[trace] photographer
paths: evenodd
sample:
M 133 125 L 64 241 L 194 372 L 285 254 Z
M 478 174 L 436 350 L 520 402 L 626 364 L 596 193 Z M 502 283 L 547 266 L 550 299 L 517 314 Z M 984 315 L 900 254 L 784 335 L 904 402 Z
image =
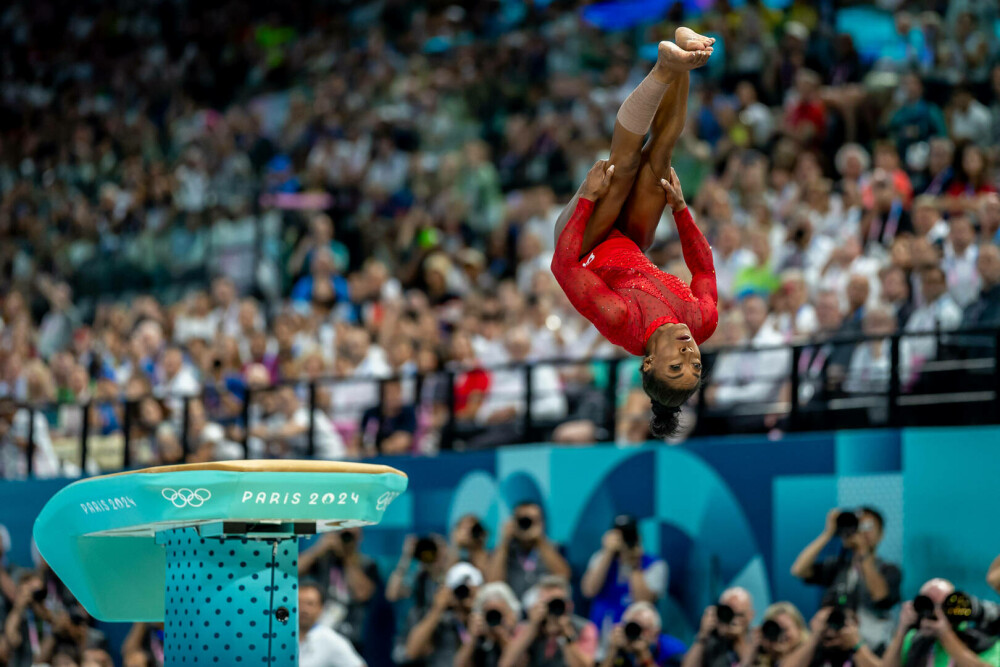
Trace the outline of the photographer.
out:
M 541 506 L 533 502 L 523 502 L 516 506 L 511 517 L 504 526 L 500 541 L 491 557 L 488 577 L 489 581 L 505 581 L 523 603 L 525 593 L 547 575 L 554 575 L 568 580 L 571 575 L 570 566 L 545 534 L 545 520 Z
M 451 534 L 451 545 L 452 553 L 450 557 L 453 562 L 465 561 L 471 563 L 483 572 L 487 572 L 490 564 L 490 555 L 486 547 L 489 533 L 476 515 L 470 514 L 460 517 Z
M 602 639 L 606 638 L 612 626 L 620 620 L 627 606 L 640 601 L 654 603 L 665 593 L 667 582 L 667 566 L 663 560 L 645 553 L 638 532 L 636 518 L 622 514 L 614 520 L 613 527 L 605 533 L 602 539 L 602 549 L 592 556 L 581 581 L 581 591 L 584 597 L 591 598 L 590 618 L 600 630 Z
M 891 610 L 900 600 L 901 571 L 896 565 L 880 560 L 875 553 L 883 535 L 883 519 L 879 512 L 869 507 L 862 507 L 857 513 L 833 509 L 828 514 L 823 532 L 801 552 L 792 565 L 791 573 L 807 583 L 826 587 L 825 601 L 837 600 L 841 604 L 856 610 L 862 639 L 879 655 L 892 637 L 892 619 Z M 842 549 L 839 555 L 817 563 L 818 555 L 835 536 L 841 541 Z
M 468 635 L 455 658 L 455 667 L 497 667 L 502 654 L 512 638 L 521 614 L 521 606 L 508 585 L 502 582 L 493 582 L 482 587 L 474 600 L 468 631 Z
M 998 556 L 992 563 L 988 571 L 986 580 L 989 585 L 1000 594 L 1000 556 Z
M 730 667 L 748 660 L 752 650 L 748 636 L 748 631 L 754 615 L 752 598 L 747 590 L 735 586 L 723 592 L 717 604 L 706 608 L 701 620 L 699 631 L 694 642 L 684 657 L 681 667 Z
M 982 620 L 973 608 L 980 606 L 979 602 L 957 593 L 952 583 L 943 579 L 932 579 L 924 584 L 915 600 L 904 603 L 896 632 L 882 662 L 883 667 L 983 667 L 1000 665 L 1000 644 L 995 636 L 975 626 Z M 954 609 L 964 606 L 962 610 Z
M 420 621 L 408 633 L 405 644 L 405 659 L 430 667 L 452 667 L 470 624 L 470 616 L 474 600 L 478 590 L 483 584 L 483 575 L 470 563 L 458 563 L 450 568 L 445 576 L 444 585 L 438 588 L 431 607 Z
M 842 607 L 824 607 L 816 613 L 810 623 L 812 634 L 806 642 L 782 661 L 782 667 L 822 667 L 833 665 L 848 667 L 881 667 L 881 662 L 877 655 L 865 644 L 860 635 L 856 611 Z
M 810 634 L 802 615 L 791 602 L 776 602 L 766 609 L 762 625 L 753 632 L 753 648 L 748 662 L 742 663 L 744 667 L 774 667 L 780 664 L 785 658 L 798 649 L 809 639 Z
M 325 533 L 315 544 L 300 555 L 298 568 L 300 577 L 308 577 L 326 586 L 326 602 L 321 622 L 351 640 L 358 652 L 363 653 L 362 636 L 370 603 L 378 586 L 378 570 L 373 560 L 360 552 L 361 532 L 360 527 Z
M 574 614 L 570 586 L 565 578 L 550 575 L 543 578 L 526 598 L 535 598 L 528 613 L 528 618 L 518 626 L 514 637 L 501 656 L 499 667 L 593 667 L 598 641 L 597 629 L 592 623 Z
M 444 539 L 437 535 L 421 536 L 409 535 L 405 538 L 400 558 L 387 583 L 385 595 L 388 602 L 397 602 L 414 596 L 414 608 L 421 616 L 431 602 L 439 584 L 443 580 L 449 556 Z M 416 572 L 412 576 L 411 582 L 407 582 L 413 562 L 417 564 Z
M 601 665 L 605 667 L 664 667 L 668 665 L 679 665 L 686 650 L 684 643 L 675 637 L 661 633 L 662 621 L 655 607 L 650 602 L 636 602 L 629 606 L 623 614 L 621 623 L 614 627 L 610 634 L 609 650 Z

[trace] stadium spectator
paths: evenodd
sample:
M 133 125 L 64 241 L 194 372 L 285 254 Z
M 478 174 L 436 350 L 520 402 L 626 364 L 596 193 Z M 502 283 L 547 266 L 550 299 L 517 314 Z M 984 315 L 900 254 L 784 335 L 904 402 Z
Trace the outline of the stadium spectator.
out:
M 749 659 L 752 649 L 749 633 L 754 614 L 752 598 L 748 592 L 741 588 L 731 588 L 723 592 L 719 599 L 718 604 L 707 607 L 702 616 L 699 629 L 694 642 L 684 656 L 681 667 L 720 667 L 724 665 L 741 664 Z
M 791 573 L 807 583 L 825 587 L 824 605 L 834 604 L 855 610 L 857 614 L 855 618 L 861 638 L 876 654 L 884 651 L 892 636 L 892 609 L 900 600 L 900 583 L 902 576 L 899 567 L 880 558 L 875 554 L 883 534 L 883 520 L 881 514 L 872 508 L 865 507 L 854 513 L 833 509 L 828 512 L 823 532 L 803 549 L 792 565 Z M 842 544 L 841 554 L 817 562 L 819 554 L 836 536 Z M 821 640 L 825 642 L 831 638 L 813 637 L 814 648 Z
M 908 333 L 933 333 L 957 329 L 961 324 L 962 310 L 947 291 L 947 280 L 944 270 L 938 266 L 933 266 L 921 271 L 921 290 L 923 305 L 914 310 L 905 327 L 904 331 Z M 904 381 L 912 382 L 913 376 L 926 361 L 933 360 L 937 353 L 937 335 L 906 337 L 901 342 L 901 363 L 906 365 L 909 370 Z
M 402 381 L 397 380 L 389 380 L 382 383 L 381 401 L 364 412 L 362 416 L 358 432 L 359 443 L 356 449 L 368 455 L 382 454 L 387 455 L 395 455 L 411 453 L 414 445 L 414 438 L 417 428 L 417 416 L 414 406 L 404 402 Z
M 492 555 L 486 577 L 488 581 L 505 581 L 523 603 L 526 593 L 548 574 L 567 579 L 572 575 L 569 565 L 554 543 L 550 541 L 546 533 L 546 522 L 542 507 L 538 503 L 527 501 L 515 506 L 510 517 L 504 525 L 499 542 Z
M 602 637 L 602 643 L 607 641 L 615 624 L 621 620 L 626 608 L 634 602 L 655 603 L 666 594 L 668 571 L 666 562 L 645 552 L 640 538 L 636 518 L 626 515 L 621 515 L 615 519 L 613 526 L 602 536 L 602 548 L 592 555 L 580 584 L 580 590 L 583 596 L 591 600 L 589 618 L 598 628 Z
M 324 609 L 324 594 L 321 586 L 315 582 L 306 580 L 299 583 L 299 664 L 303 667 L 364 667 L 365 663 L 348 640 L 320 622 Z
M 315 456 L 322 459 L 335 460 L 343 457 L 346 450 L 342 439 L 325 412 L 315 408 L 310 411 L 308 407 L 303 405 L 292 386 L 283 386 L 277 390 L 275 398 L 275 411 L 268 419 L 267 424 L 251 427 L 250 435 L 263 441 L 267 449 L 272 455 L 284 458 L 305 456 L 308 449 L 310 430 L 315 446 Z
M 878 337 L 854 346 L 846 376 L 842 386 L 844 391 L 851 394 L 867 394 L 884 392 L 888 388 L 891 374 L 891 358 L 889 337 L 897 332 L 896 319 L 888 309 L 876 307 L 868 310 L 865 314 L 862 325 L 862 333 L 866 336 Z M 906 361 L 900 361 L 901 365 L 905 365 Z
M 471 614 L 477 594 L 484 581 L 482 573 L 469 563 L 457 563 L 449 569 L 442 584 L 436 592 L 429 610 L 409 632 L 406 638 L 405 655 L 408 661 L 420 661 L 429 667 L 446 667 L 454 664 L 462 648 L 467 630 L 471 625 Z
M 555 667 L 588 667 L 593 664 L 598 644 L 598 633 L 594 624 L 574 614 L 570 587 L 566 579 L 557 575 L 545 575 L 525 598 L 528 610 L 525 621 L 519 624 L 513 638 L 504 651 L 499 664 L 503 667 L 515 667 L 519 665 L 545 665 Z
M 962 328 L 976 328 L 994 326 L 1000 323 L 1000 248 L 993 245 L 984 245 L 978 255 L 976 264 L 980 282 L 980 292 L 978 298 L 966 307 L 962 320 Z
M 362 533 L 358 527 L 325 534 L 312 546 L 301 554 L 298 563 L 299 577 L 308 577 L 326 587 L 325 602 L 319 622 L 338 632 L 351 641 L 360 654 L 364 654 L 363 637 L 365 622 L 380 580 L 377 568 L 373 560 L 359 550 Z

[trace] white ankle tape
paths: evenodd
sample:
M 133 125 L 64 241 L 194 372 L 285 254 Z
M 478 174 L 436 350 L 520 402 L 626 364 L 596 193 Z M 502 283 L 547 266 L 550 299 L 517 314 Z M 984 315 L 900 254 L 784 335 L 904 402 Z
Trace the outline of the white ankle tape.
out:
M 618 122 L 627 130 L 634 133 L 644 135 L 648 132 L 660 102 L 662 96 L 669 84 L 647 76 L 623 103 L 618 112 L 617 117 Z

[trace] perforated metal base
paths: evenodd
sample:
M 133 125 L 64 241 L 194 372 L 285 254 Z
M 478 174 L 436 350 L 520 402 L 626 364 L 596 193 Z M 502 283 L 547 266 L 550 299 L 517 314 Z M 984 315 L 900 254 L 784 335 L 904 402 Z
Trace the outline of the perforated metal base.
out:
M 293 666 L 298 664 L 298 611 L 297 538 L 290 536 L 255 538 L 227 536 L 202 537 L 194 527 L 157 533 L 157 542 L 166 547 L 165 618 L 165 667 L 188 665 L 236 664 Z

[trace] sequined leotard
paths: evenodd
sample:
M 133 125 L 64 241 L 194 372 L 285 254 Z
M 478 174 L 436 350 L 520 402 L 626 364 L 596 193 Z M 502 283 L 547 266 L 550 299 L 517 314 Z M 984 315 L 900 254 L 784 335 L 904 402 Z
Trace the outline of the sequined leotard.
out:
M 688 209 L 674 213 L 686 263 L 693 275 L 690 287 L 684 281 L 657 268 L 632 240 L 615 230 L 585 258 L 580 258 L 585 227 L 594 209 L 593 201 L 582 198 L 559 238 L 552 263 L 552 271 L 574 307 L 585 317 L 611 342 L 624 348 L 631 354 L 643 357 L 647 340 L 657 328 L 667 323 L 684 323 L 688 325 L 696 342 L 701 343 L 712 335 L 718 323 L 716 278 L 710 246 L 694 222 Z

